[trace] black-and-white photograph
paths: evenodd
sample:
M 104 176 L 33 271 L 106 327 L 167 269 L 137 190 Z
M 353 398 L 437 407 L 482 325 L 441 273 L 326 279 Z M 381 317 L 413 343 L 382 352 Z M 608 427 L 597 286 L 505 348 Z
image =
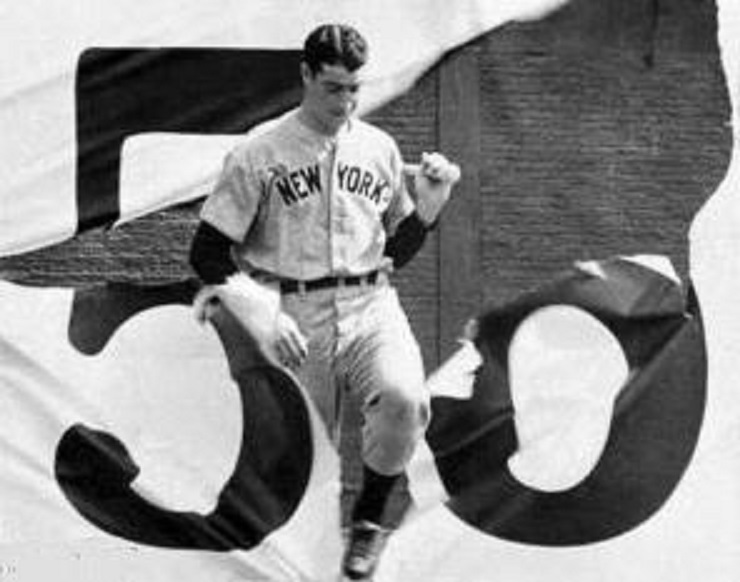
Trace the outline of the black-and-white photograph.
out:
M 0 11 L 0 401 L 0 582 L 737 582 L 740 568 L 740 156 L 740 5 L 736 0 L 146 0 L 5 0 Z

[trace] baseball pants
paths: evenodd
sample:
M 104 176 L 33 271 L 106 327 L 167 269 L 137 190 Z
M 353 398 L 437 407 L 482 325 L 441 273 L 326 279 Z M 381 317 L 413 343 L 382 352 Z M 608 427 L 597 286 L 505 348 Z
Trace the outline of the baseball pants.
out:
M 282 309 L 293 317 L 308 340 L 309 352 L 306 361 L 295 373 L 311 396 L 335 443 L 339 432 L 342 391 L 349 391 L 360 398 L 362 417 L 362 454 L 364 463 L 378 473 L 389 475 L 398 474 L 404 470 L 427 426 L 430 414 L 429 397 L 425 389 L 423 366 L 420 350 L 394 288 L 383 278 L 377 284 L 329 289 L 282 295 Z

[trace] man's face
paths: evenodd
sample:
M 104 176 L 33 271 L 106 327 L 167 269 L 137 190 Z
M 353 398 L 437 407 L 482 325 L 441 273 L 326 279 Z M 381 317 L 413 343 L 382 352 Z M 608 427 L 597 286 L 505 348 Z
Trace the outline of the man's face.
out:
M 323 128 L 331 133 L 335 133 L 347 120 L 355 110 L 357 106 L 360 84 L 358 71 L 350 72 L 342 65 L 328 65 L 324 64 L 320 70 L 314 74 L 304 63 L 302 67 L 302 74 L 304 85 L 304 92 L 303 105 Z

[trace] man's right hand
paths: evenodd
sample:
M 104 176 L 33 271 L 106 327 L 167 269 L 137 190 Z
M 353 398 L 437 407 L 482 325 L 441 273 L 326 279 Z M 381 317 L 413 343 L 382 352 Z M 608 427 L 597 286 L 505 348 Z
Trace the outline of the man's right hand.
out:
M 247 275 L 242 273 L 229 277 L 224 284 L 203 287 L 194 300 L 194 312 L 197 320 L 204 324 L 213 315 L 220 305 L 228 310 L 254 339 L 263 355 L 275 365 L 294 369 L 303 364 L 308 353 L 308 342 L 292 317 L 281 310 L 279 293 L 274 289 L 256 282 Z
M 274 346 L 275 353 L 279 363 L 291 369 L 295 369 L 301 366 L 305 360 L 308 354 L 308 342 L 295 321 L 291 316 L 280 310 L 276 318 Z

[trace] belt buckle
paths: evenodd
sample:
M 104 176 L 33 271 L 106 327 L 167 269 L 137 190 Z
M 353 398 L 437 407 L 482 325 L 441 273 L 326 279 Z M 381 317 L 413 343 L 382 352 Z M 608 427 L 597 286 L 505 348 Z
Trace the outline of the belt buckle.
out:
M 297 291 L 300 297 L 301 296 L 302 297 L 306 295 L 307 291 L 306 282 L 302 280 L 296 280 Z
M 346 287 L 346 281 L 344 277 L 340 276 L 336 278 L 336 286 L 337 288 L 342 289 Z
M 374 271 L 364 275 L 360 277 L 363 286 L 369 286 L 373 285 L 377 282 L 378 278 L 378 271 Z

